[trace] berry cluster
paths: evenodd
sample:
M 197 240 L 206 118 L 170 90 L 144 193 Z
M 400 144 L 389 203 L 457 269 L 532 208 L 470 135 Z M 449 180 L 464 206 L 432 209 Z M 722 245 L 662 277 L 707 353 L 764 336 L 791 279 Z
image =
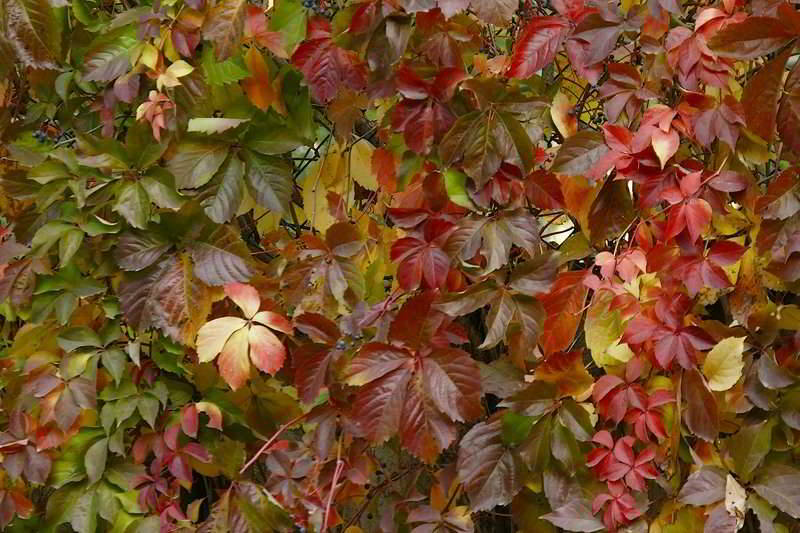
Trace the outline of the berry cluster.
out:
M 311 10 L 318 15 L 323 16 L 327 18 L 332 18 L 336 11 L 326 0 L 303 0 L 302 5 L 307 9 Z

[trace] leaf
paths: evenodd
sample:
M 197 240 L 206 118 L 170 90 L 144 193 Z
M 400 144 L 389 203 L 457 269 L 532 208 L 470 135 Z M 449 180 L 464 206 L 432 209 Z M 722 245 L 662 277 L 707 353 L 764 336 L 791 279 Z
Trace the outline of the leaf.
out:
M 194 265 L 194 274 L 207 285 L 216 286 L 237 282 L 247 282 L 254 274 L 248 265 L 249 259 L 249 250 L 239 234 L 228 225 L 219 225 L 205 241 L 193 244 L 189 249 Z
M 742 60 L 756 58 L 776 51 L 798 36 L 778 19 L 768 17 L 750 16 L 741 22 L 729 24 L 715 34 L 708 43 L 709 48 L 718 55 L 725 57 L 730 57 Z
M 130 52 L 137 43 L 135 33 L 130 26 L 125 26 L 97 37 L 92 43 L 83 59 L 84 71 L 84 81 L 108 82 L 116 79 L 131 70 Z
M 360 387 L 352 407 L 354 419 L 370 441 L 377 444 L 397 434 L 402 444 L 423 461 L 431 463 L 441 451 L 449 446 L 456 437 L 454 422 L 472 420 L 480 416 L 482 409 L 480 402 L 480 373 L 476 364 L 467 353 L 457 349 L 438 349 L 420 359 L 420 365 L 411 364 L 415 359 L 414 354 L 403 348 L 374 342 L 364 345 L 349 365 L 347 383 Z
M 777 118 L 777 128 L 782 142 L 785 143 L 788 149 L 796 153 L 800 153 L 800 65 L 795 64 L 786 80 L 783 90 L 783 95 L 780 101 Z
M 769 452 L 771 447 L 771 436 L 774 423 L 767 420 L 760 423 L 747 426 L 740 429 L 736 434 L 725 440 L 725 449 L 731 460 L 734 470 L 743 482 L 749 482 L 752 474 Z
M 220 375 L 235 391 L 245 385 L 250 375 L 250 364 L 269 374 L 274 374 L 282 367 L 286 354 L 286 349 L 276 335 L 266 327 L 289 333 L 292 327 L 285 318 L 273 312 L 267 311 L 257 312 L 260 298 L 253 287 L 238 283 L 232 283 L 225 286 L 226 294 L 238 304 L 250 321 L 236 317 L 224 317 L 213 320 L 203 325 L 197 333 L 197 343 L 198 359 L 202 362 L 209 362 L 218 357 Z
M 214 118 L 213 118 L 191 118 L 188 123 L 187 132 L 196 132 L 208 134 L 217 134 L 239 126 L 240 125 L 249 121 L 249 119 Z
M 26 66 L 36 69 L 53 69 L 58 67 L 57 63 L 61 55 L 61 26 L 51 5 L 47 0 L 10 0 L 4 4 L 4 34 L 17 56 Z
M 114 209 L 117 212 L 132 226 L 139 229 L 145 229 L 150 218 L 151 206 L 149 196 L 145 190 L 139 182 L 124 182 L 118 196 Z
M 262 111 L 266 111 L 277 100 L 278 96 L 270 78 L 270 72 L 262 54 L 255 47 L 251 47 L 245 55 L 245 63 L 252 76 L 242 81 L 242 86 L 251 102 Z
M 514 46 L 507 75 L 513 78 L 528 78 L 552 62 L 557 52 L 570 30 L 569 24 L 563 18 L 552 16 L 545 17 L 534 17 L 528 22 Z
M 102 342 L 95 331 L 87 327 L 80 326 L 67 329 L 57 336 L 57 340 L 58 346 L 67 353 L 71 352 L 83 347 L 90 347 L 99 348 L 103 346 Z
M 167 169 L 176 177 L 176 185 L 178 189 L 194 189 L 206 184 L 214 175 L 226 159 L 229 148 L 227 144 L 211 140 L 187 139 L 177 145 L 175 154 L 167 163 Z
M 781 464 L 773 464 L 764 468 L 759 474 L 752 486 L 756 493 L 782 511 L 796 519 L 800 519 L 800 471 L 792 467 Z
M 530 216 L 523 209 L 500 211 L 490 218 L 475 216 L 461 220 L 458 227 L 447 240 L 446 248 L 451 255 L 458 255 L 463 261 L 471 260 L 478 252 L 486 258 L 486 271 L 490 272 L 500 268 L 508 263 L 512 245 L 516 245 L 526 251 L 531 256 L 535 256 L 540 242 L 538 225 L 535 218 Z
M 232 56 L 244 33 L 244 26 L 247 3 L 245 0 L 220 0 L 209 12 L 202 30 L 205 38 L 213 42 L 218 61 L 223 61 Z
M 124 233 L 119 239 L 114 254 L 117 263 L 122 270 L 133 271 L 142 270 L 152 265 L 164 255 L 171 245 L 163 236 L 155 232 L 139 232 L 133 231 Z
M 183 255 L 175 255 L 169 259 L 140 272 L 129 274 L 120 285 L 119 297 L 122 309 L 128 324 L 136 329 L 143 330 L 149 327 L 156 327 L 178 342 L 193 344 L 196 333 L 211 310 L 211 297 L 210 290 L 193 276 L 190 259 Z
M 448 169 L 443 175 L 447 194 L 451 201 L 457 205 L 470 209 L 475 206 L 469 197 L 466 188 L 467 176 L 455 169 Z
M 750 79 L 745 87 L 741 100 L 744 111 L 747 127 L 752 131 L 768 142 L 772 140 L 775 131 L 779 100 L 782 95 L 781 85 L 783 81 L 784 68 L 792 50 L 788 49 L 771 60 Z
M 565 272 L 558 275 L 553 286 L 549 292 L 539 297 L 547 317 L 544 323 L 539 341 L 544 353 L 548 354 L 564 350 L 570 345 L 579 327 L 588 289 L 583 283 L 586 274 L 582 272 Z
M 293 182 L 291 168 L 284 160 L 274 157 L 260 155 L 248 150 L 243 152 L 246 166 L 246 178 L 254 198 L 259 205 L 278 213 L 288 213 L 293 187 Z
M 553 173 L 573 176 L 584 175 L 604 156 L 609 152 L 602 134 L 589 130 L 583 130 L 565 140 L 561 146 L 550 169 Z
M 546 520 L 559 527 L 568 531 L 585 532 L 591 532 L 598 531 L 606 528 L 602 521 L 592 515 L 591 507 L 588 502 L 582 499 L 574 499 L 550 513 L 543 515 L 542 519 Z
M 591 386 L 594 380 L 583 365 L 583 350 L 574 350 L 570 352 L 558 352 L 548 355 L 537 367 L 534 375 L 536 380 L 556 385 L 560 396 L 580 396 Z
M 269 22 L 269 29 L 280 33 L 284 40 L 285 47 L 288 52 L 292 51 L 298 43 L 306 38 L 307 22 L 307 11 L 299 0 L 275 0 L 274 7 Z
M 84 463 L 89 483 L 93 484 L 100 480 L 105 470 L 108 451 L 108 439 L 104 438 L 97 441 L 88 449 L 84 458 Z
M 703 506 L 712 504 L 723 500 L 725 496 L 726 478 L 726 472 L 721 468 L 714 466 L 704 466 L 691 474 L 682 487 L 678 495 L 678 499 L 681 503 L 698 506 Z
M 742 357 L 744 349 L 744 337 L 729 337 L 716 344 L 707 355 L 703 365 L 703 373 L 708 381 L 708 388 L 715 391 L 721 391 L 728 390 L 736 384 L 741 376 L 744 365 Z
M 337 94 L 341 87 L 347 87 L 354 90 L 359 90 L 366 84 L 366 75 L 363 63 L 355 52 L 341 48 L 333 42 L 330 22 L 321 17 L 314 17 L 308 20 L 308 37 L 292 54 L 291 61 L 305 76 L 315 100 L 324 104 L 329 103 Z
M 518 456 L 504 446 L 502 435 L 502 419 L 496 418 L 490 421 L 477 423 L 464 435 L 459 446 L 457 466 L 459 477 L 464 484 L 470 500 L 470 506 L 473 511 L 489 510 L 498 505 L 507 505 L 522 488 L 522 477 L 524 469 Z
M 470 5 L 480 19 L 487 23 L 499 26 L 505 26 L 510 22 L 519 5 L 518 0 L 497 0 L 490 2 L 485 2 L 478 0 L 472 0 Z
M 684 419 L 690 431 L 699 437 L 707 441 L 714 441 L 719 433 L 719 414 L 716 399 L 707 386 L 703 377 L 697 369 L 691 369 L 684 372 L 682 383 L 683 389 L 683 396 L 686 400 L 687 405 Z
M 535 421 L 534 417 L 523 416 L 512 411 L 508 411 L 503 414 L 502 421 L 502 433 L 503 443 L 509 447 L 515 447 L 525 441 L 529 435 Z
M 201 64 L 206 81 L 213 86 L 222 86 L 237 82 L 248 78 L 250 74 L 241 55 L 234 56 L 221 62 L 217 61 L 212 46 L 204 47 L 201 59 Z
M 237 156 L 232 156 L 227 161 L 223 167 L 221 173 L 222 177 L 218 188 L 216 194 L 211 201 L 205 208 L 205 212 L 211 220 L 219 224 L 222 224 L 230 221 L 238 211 L 244 197 L 245 188 L 244 175 L 245 167 L 243 162 Z

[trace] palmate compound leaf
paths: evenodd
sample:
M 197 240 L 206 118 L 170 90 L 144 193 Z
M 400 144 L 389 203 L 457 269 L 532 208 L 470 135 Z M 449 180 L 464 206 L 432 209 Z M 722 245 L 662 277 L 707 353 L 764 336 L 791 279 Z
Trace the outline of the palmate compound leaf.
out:
M 464 351 L 453 348 L 436 348 L 417 353 L 395 345 L 374 342 L 364 345 L 349 365 L 347 383 L 358 387 L 351 414 L 356 424 L 371 442 L 380 443 L 396 435 L 404 447 L 427 463 L 432 463 L 441 451 L 449 446 L 457 436 L 455 422 L 472 421 L 482 413 L 480 379 L 480 372 L 476 362 Z
M 519 334 L 521 342 L 527 346 L 535 346 L 545 318 L 545 313 L 541 302 L 535 297 L 549 290 L 555 275 L 556 264 L 551 256 L 539 255 L 533 259 L 517 266 L 513 272 L 507 285 L 503 284 L 498 274 L 471 286 L 462 292 L 449 294 L 441 299 L 434 307 L 452 316 L 464 316 L 489 304 L 490 308 L 486 318 L 487 334 L 479 349 L 490 349 L 504 340 L 508 341 L 510 328 Z
M 479 252 L 486 260 L 486 271 L 490 272 L 500 268 L 508 263 L 512 245 L 516 245 L 524 250 L 531 256 L 535 256 L 540 242 L 538 225 L 535 218 L 523 209 L 498 211 L 493 217 L 483 217 L 475 216 L 462 219 L 449 237 L 445 246 L 447 252 L 465 261 L 472 259 Z
M 127 275 L 120 284 L 119 296 L 122 309 L 128 325 L 138 330 L 142 330 L 152 327 L 158 328 L 177 342 L 192 344 L 197 331 L 204 321 L 211 309 L 211 290 L 195 276 L 190 258 L 183 254 L 176 254 L 147 269 Z
M 270 330 L 275 330 L 285 333 L 291 333 L 292 327 L 286 318 L 272 311 L 259 311 L 260 297 L 254 287 L 239 283 L 225 284 L 225 293 L 243 312 L 246 318 L 232 317 L 224 317 L 213 320 L 203 325 L 197 333 L 197 354 L 200 362 L 209 362 L 218 357 L 219 373 L 234 391 L 245 385 L 250 375 L 251 363 L 265 373 L 274 374 L 282 367 L 286 356 L 286 350 L 279 338 Z

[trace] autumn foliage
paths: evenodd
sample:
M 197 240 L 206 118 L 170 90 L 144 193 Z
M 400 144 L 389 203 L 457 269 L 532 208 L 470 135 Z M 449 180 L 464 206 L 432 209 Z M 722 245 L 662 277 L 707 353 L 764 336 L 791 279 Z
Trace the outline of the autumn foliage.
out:
M 734 533 L 739 530 L 790 533 L 800 526 L 800 61 L 800 11 L 783 0 L 91 0 L 4 0 L 0 10 L 0 529 L 23 532 L 237 532 L 435 533 L 597 531 Z

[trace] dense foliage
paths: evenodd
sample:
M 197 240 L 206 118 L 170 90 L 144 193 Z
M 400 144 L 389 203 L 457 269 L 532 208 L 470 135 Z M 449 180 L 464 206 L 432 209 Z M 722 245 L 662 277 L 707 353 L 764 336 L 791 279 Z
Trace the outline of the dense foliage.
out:
M 0 6 L 0 324 L 0 526 L 9 531 L 93 533 L 301 531 L 451 533 L 502 531 L 790 532 L 800 525 L 800 57 L 800 13 L 785 1 L 571 0 L 286 0 L 4 0 Z

